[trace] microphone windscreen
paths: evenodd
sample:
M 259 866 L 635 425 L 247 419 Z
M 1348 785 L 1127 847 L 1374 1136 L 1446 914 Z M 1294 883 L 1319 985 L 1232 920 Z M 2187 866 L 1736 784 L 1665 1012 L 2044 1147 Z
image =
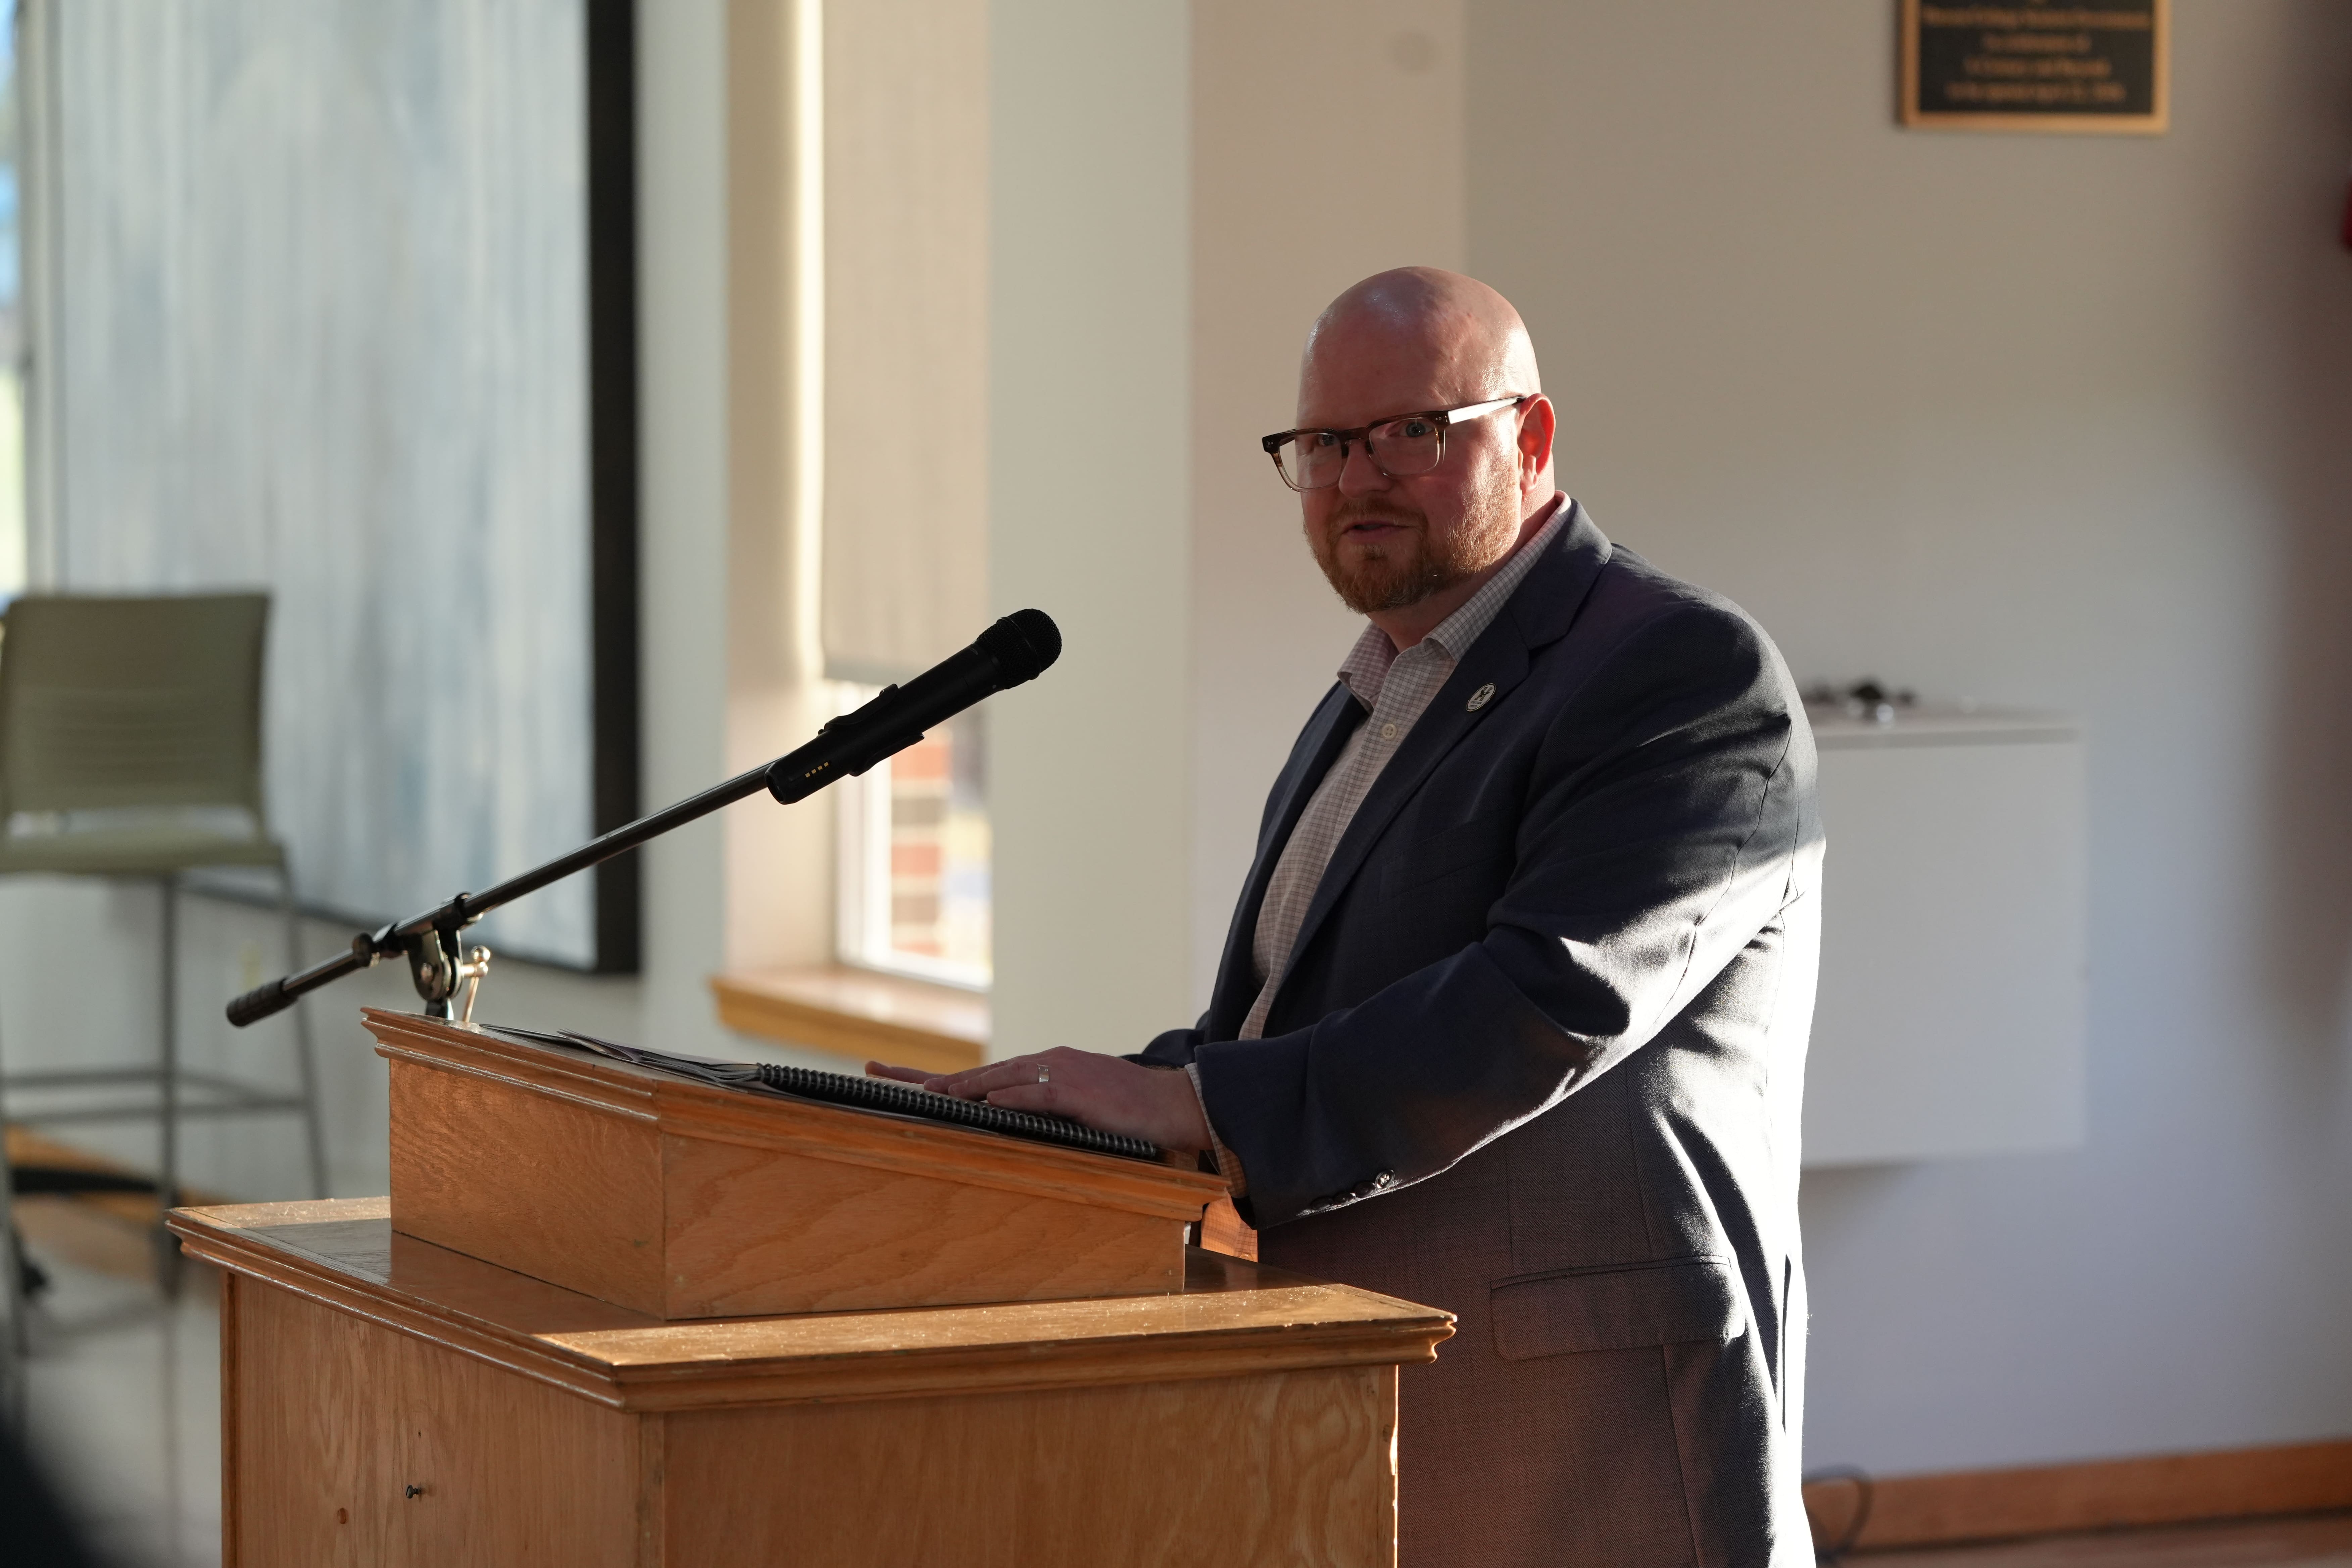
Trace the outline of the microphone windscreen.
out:
M 995 661 L 1003 677 L 1003 686 L 1008 687 L 1030 680 L 1057 660 L 1063 646 L 1058 627 L 1045 612 L 1031 608 L 1021 610 L 996 622 L 979 636 L 978 643 Z

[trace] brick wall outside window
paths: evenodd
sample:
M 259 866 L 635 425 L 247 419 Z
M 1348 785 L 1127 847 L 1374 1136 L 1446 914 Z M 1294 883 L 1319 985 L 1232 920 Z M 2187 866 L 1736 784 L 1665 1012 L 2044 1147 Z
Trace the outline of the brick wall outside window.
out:
M 962 984 L 985 986 L 990 968 L 990 840 L 985 802 L 985 728 L 982 715 L 968 712 L 845 787 L 856 795 L 842 810 L 840 952 L 849 963 Z M 852 688 L 844 692 L 845 708 L 865 700 L 871 691 Z

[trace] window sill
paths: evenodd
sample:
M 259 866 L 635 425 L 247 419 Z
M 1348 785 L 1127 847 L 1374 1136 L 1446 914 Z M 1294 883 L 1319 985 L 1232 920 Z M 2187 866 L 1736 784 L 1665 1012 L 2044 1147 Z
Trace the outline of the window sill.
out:
M 985 995 L 835 964 L 814 968 L 732 972 L 712 976 L 710 982 L 721 1023 L 730 1029 L 760 1038 L 848 1058 L 862 1065 L 867 1058 L 950 1073 L 979 1065 L 986 1058 L 991 1025 L 990 1002 Z

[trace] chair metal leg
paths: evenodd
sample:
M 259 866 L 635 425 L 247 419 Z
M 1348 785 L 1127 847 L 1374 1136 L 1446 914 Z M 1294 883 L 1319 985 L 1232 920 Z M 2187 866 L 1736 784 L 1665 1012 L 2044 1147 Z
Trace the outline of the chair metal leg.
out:
M 159 879 L 161 900 L 161 1036 L 160 1066 L 161 1117 L 161 1167 L 157 1185 L 158 1205 L 155 1243 L 159 1283 L 166 1298 L 176 1297 L 179 1284 L 178 1247 L 163 1222 L 163 1215 L 178 1204 L 179 1069 L 176 1017 L 176 874 Z
M 298 998 L 290 1010 L 296 1034 L 297 1066 L 304 1106 L 304 1121 L 313 1195 L 324 1199 L 330 1195 L 324 1152 L 322 1123 L 313 1039 L 307 1003 Z M 289 866 L 282 863 L 279 868 L 285 926 L 287 973 L 302 970 L 299 919 Z

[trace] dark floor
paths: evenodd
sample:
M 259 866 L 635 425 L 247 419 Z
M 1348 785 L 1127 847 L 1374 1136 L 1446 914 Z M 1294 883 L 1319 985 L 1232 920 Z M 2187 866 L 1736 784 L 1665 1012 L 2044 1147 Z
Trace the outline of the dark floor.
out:
M 166 1303 L 153 1282 L 152 1212 L 138 1217 L 73 1198 L 20 1198 L 16 1211 L 29 1250 L 52 1281 L 32 1312 L 25 1420 L 34 1460 L 52 1476 L 105 1563 L 122 1568 L 208 1568 L 221 1562 L 217 1278 L 209 1267 L 185 1264 L 178 1300 Z

